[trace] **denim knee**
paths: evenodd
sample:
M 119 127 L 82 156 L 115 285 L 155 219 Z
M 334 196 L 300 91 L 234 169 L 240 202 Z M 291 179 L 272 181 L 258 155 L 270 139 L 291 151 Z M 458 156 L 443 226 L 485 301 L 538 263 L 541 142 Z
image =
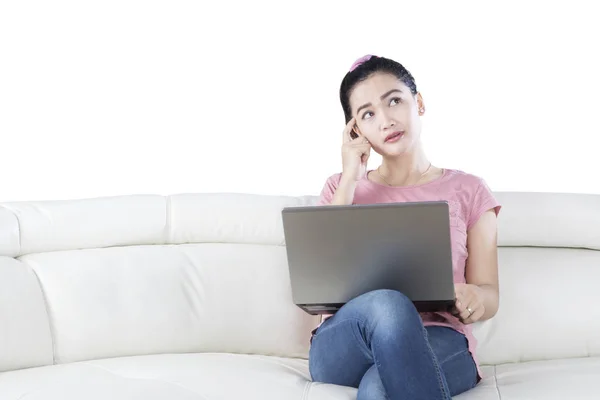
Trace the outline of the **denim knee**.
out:
M 373 364 L 367 371 L 362 378 L 359 385 L 357 396 L 357 400 L 376 400 L 387 399 L 388 397 L 378 372 L 377 367 Z
M 359 307 L 365 317 L 380 324 L 397 326 L 397 324 L 405 325 L 412 322 L 420 322 L 420 317 L 412 301 L 405 295 L 399 291 L 384 289 L 369 292 L 356 298 Z

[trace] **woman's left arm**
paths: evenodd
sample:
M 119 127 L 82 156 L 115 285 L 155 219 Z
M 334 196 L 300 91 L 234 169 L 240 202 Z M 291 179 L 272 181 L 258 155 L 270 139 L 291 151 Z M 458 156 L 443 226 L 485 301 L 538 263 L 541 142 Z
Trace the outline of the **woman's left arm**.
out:
M 468 255 L 465 274 L 467 284 L 455 284 L 456 296 L 456 306 L 459 316 L 463 323 L 468 324 L 489 319 L 495 315 L 499 306 L 498 260 L 497 243 L 497 216 L 493 209 L 483 214 L 479 220 L 472 226 L 467 235 L 467 243 Z

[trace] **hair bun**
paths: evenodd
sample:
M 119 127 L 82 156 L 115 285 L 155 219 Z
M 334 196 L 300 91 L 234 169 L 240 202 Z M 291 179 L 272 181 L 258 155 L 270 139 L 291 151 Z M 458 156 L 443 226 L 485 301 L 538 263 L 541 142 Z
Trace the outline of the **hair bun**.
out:
M 350 68 L 349 72 L 351 72 L 352 71 L 365 62 L 376 56 L 372 55 L 366 55 L 358 59 L 354 62 Z

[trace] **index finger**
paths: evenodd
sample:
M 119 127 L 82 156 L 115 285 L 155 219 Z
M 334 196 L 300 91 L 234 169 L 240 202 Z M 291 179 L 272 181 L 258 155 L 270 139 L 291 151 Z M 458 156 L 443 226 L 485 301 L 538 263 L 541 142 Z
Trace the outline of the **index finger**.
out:
M 347 124 L 343 132 L 343 142 L 346 143 L 350 142 L 352 139 L 350 135 L 350 133 L 354 127 L 356 120 L 353 116 Z
M 461 294 L 463 293 L 458 293 L 455 300 L 455 308 L 460 312 L 464 311 L 466 308 L 466 303 L 463 295 Z

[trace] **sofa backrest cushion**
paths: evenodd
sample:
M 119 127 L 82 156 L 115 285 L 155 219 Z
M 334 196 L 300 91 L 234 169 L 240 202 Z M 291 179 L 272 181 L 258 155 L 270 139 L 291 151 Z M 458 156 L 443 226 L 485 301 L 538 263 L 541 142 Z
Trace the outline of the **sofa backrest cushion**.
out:
M 0 256 L 0 372 L 24 368 L 48 365 L 53 364 L 53 345 L 50 330 L 50 323 L 41 286 L 36 275 L 30 266 L 18 260 L 4 256 Z
M 316 196 L 293 197 L 234 194 L 186 194 L 165 197 L 145 195 L 53 202 L 1 203 L 0 209 L 0 370 L 97 358 L 172 352 L 223 352 L 254 353 L 293 357 L 307 357 L 310 332 L 319 320 L 304 313 L 292 304 L 281 219 L 281 208 L 316 204 Z M 480 360 L 485 364 L 600 354 L 600 312 L 596 306 L 600 295 L 594 284 L 600 276 L 600 196 L 533 193 L 496 193 L 503 207 L 499 221 L 501 309 L 494 319 L 475 325 Z
M 600 278 L 600 195 L 537 193 L 498 193 L 497 197 L 504 207 L 499 218 L 499 257 L 500 309 L 493 319 L 475 325 L 474 332 L 479 342 L 478 350 L 480 361 L 485 364 L 494 364 L 562 358 L 600 356 L 600 292 L 598 285 Z
M 260 354 L 293 357 L 307 357 L 311 330 L 318 324 L 318 317 L 307 315 L 292 303 L 281 215 L 282 207 L 313 204 L 312 197 L 283 197 L 234 194 L 189 194 L 166 197 L 156 196 L 128 196 L 74 201 L 9 203 L 0 205 L 0 220 L 9 222 L 0 226 L 0 237 L 10 238 L 0 249 L 4 254 L 0 272 L 13 268 L 1 285 L 12 286 L 18 278 L 29 292 L 14 290 L 0 309 L 0 324 L 21 327 L 24 321 L 41 326 L 29 341 L 14 335 L 0 342 L 0 354 L 8 354 L 17 359 L 0 365 L 6 369 L 12 366 L 27 367 L 53 362 L 60 363 L 97 358 L 175 352 L 224 352 Z M 45 347 L 37 359 L 32 359 L 30 342 L 35 339 L 37 347 Z M 36 313 L 20 314 L 21 310 L 8 308 L 28 303 Z M 30 291 L 37 291 L 37 296 L 24 298 Z

